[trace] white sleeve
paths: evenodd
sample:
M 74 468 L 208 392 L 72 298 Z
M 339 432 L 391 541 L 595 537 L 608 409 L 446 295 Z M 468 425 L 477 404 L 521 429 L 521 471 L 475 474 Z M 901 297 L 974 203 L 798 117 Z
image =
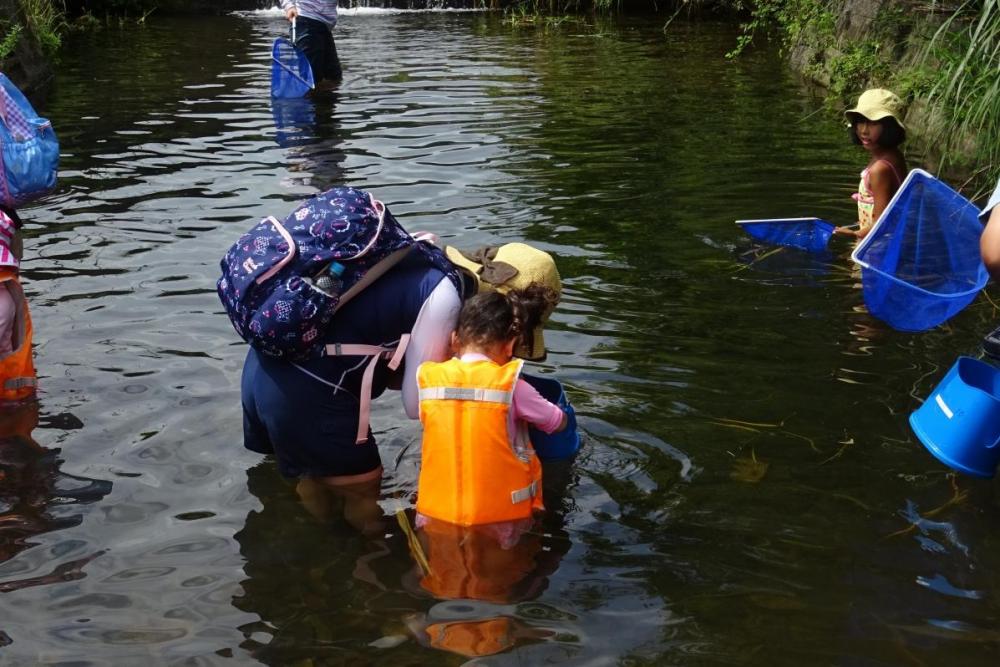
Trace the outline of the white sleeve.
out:
M 405 366 L 402 387 L 402 399 L 407 416 L 411 419 L 419 419 L 419 401 L 417 381 L 417 368 L 425 361 L 444 361 L 451 357 L 450 336 L 456 325 L 461 304 L 458 292 L 451 280 L 444 278 L 434 289 L 422 306 L 411 333 L 411 337 L 405 353 Z
M 981 221 L 985 223 L 989 217 L 992 209 L 1000 204 L 1000 179 L 999 179 L 996 187 L 988 202 L 980 214 Z

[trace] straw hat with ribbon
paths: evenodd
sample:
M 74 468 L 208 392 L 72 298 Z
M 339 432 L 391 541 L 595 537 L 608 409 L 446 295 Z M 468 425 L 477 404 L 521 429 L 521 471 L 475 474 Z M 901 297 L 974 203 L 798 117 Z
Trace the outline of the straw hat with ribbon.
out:
M 552 289 L 557 295 L 561 295 L 561 280 L 553 258 L 550 254 L 523 243 L 511 243 L 496 247 L 481 248 L 473 251 L 463 251 L 450 246 L 445 249 L 447 257 L 454 264 L 474 277 L 478 292 L 493 290 L 503 293 L 513 289 L 521 289 L 536 283 Z M 540 324 L 532 332 L 529 347 L 520 342 L 514 349 L 515 356 L 528 360 L 537 361 L 545 358 L 546 352 L 543 335 L 543 327 L 554 309 L 554 305 L 542 315 Z
M 904 113 L 904 105 L 901 99 L 891 91 L 884 89 L 870 89 L 863 92 L 859 98 L 857 104 L 854 108 L 844 111 L 849 120 L 854 115 L 859 115 L 871 121 L 877 121 L 890 116 L 905 130 L 902 120 Z

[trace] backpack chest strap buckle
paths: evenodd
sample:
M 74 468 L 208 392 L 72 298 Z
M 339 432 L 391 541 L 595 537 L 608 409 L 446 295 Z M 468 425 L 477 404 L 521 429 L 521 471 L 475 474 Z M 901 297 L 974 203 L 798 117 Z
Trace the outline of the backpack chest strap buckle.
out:
M 356 437 L 356 444 L 362 444 L 368 440 L 368 429 L 370 421 L 371 397 L 373 380 L 375 369 L 380 359 L 387 359 L 389 370 L 396 370 L 405 358 L 405 352 L 410 339 L 410 334 L 403 334 L 396 346 L 392 347 L 358 344 L 346 344 L 334 343 L 326 345 L 324 353 L 328 356 L 367 356 L 371 357 L 363 372 L 360 396 L 359 421 Z

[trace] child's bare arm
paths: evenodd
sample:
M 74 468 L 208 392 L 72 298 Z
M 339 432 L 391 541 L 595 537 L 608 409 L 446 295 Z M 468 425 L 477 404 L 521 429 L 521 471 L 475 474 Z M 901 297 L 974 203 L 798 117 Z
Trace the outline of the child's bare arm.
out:
M 988 221 L 980 239 L 980 248 L 983 261 L 994 280 L 1000 281 L 1000 203 L 993 208 Z
M 874 200 L 873 215 L 872 220 L 877 222 L 898 188 L 898 184 L 895 173 L 890 165 L 883 161 L 878 161 L 870 168 L 868 184 Z

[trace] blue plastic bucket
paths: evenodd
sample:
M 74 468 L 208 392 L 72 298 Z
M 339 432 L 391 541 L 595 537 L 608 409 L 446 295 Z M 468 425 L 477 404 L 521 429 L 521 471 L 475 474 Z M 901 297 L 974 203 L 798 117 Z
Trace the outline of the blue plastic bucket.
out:
M 914 432 L 928 450 L 949 467 L 968 474 L 988 478 L 993 477 L 1000 458 L 1000 369 L 970 357 L 960 357 L 920 408 L 911 414 L 909 421 Z
M 530 384 L 547 400 L 560 406 L 568 415 L 568 422 L 564 431 L 548 434 L 529 426 L 530 439 L 539 458 L 544 461 L 550 461 L 568 458 L 577 452 L 580 446 L 580 438 L 577 429 L 575 412 L 567 397 L 561 384 L 556 380 L 522 373 L 521 377 Z

